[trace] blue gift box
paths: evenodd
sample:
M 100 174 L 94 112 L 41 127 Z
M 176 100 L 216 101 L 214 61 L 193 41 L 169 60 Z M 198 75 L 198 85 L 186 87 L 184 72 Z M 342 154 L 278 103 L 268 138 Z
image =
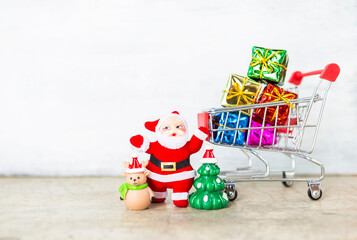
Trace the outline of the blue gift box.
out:
M 249 118 L 248 116 L 242 113 L 241 113 L 239 117 L 239 112 L 226 112 L 222 113 L 215 114 L 212 122 L 213 126 L 213 129 L 220 129 L 243 128 L 248 126 Z M 234 130 L 230 131 L 213 131 L 213 141 L 217 143 L 231 144 L 243 146 L 246 138 L 246 130 Z M 222 138 L 222 142 L 221 143 L 221 138 Z M 227 116 L 228 114 L 228 119 Z M 239 119 L 239 124 L 238 121 Z M 226 120 L 227 117 L 227 121 Z M 237 125 L 238 122 L 238 126 Z

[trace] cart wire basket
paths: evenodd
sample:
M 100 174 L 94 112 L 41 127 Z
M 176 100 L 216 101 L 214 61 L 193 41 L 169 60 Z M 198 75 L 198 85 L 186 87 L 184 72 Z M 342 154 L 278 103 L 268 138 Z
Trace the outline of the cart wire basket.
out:
M 246 156 L 248 160 L 247 166 L 242 168 L 238 168 L 232 171 L 222 171 L 221 174 L 225 182 L 225 190 L 231 202 L 238 197 L 238 192 L 236 188 L 236 182 L 253 181 L 278 181 L 282 182 L 284 186 L 288 187 L 292 186 L 294 182 L 307 182 L 308 186 L 308 196 L 313 200 L 318 200 L 322 197 L 321 182 L 325 175 L 325 169 L 323 164 L 310 156 L 314 149 L 329 89 L 331 85 L 338 77 L 341 68 L 336 64 L 332 63 L 327 65 L 324 69 L 306 73 L 294 72 L 288 82 L 298 86 L 301 82 L 304 76 L 319 75 L 319 80 L 310 97 L 299 98 L 287 101 L 279 101 L 224 108 L 214 108 L 206 110 L 198 114 L 198 120 L 199 126 L 205 126 L 210 130 L 208 141 L 212 144 L 224 147 L 237 148 L 241 150 Z M 310 162 L 314 165 L 318 166 L 320 170 L 320 175 L 315 177 L 295 177 L 295 158 L 299 158 Z M 289 168 L 283 169 L 271 169 L 270 164 L 260 153 L 264 151 L 280 153 L 285 155 L 289 159 L 290 163 Z M 267 121 L 267 108 L 276 107 L 276 116 L 279 116 L 279 110 L 283 106 L 287 106 L 289 111 L 286 123 L 280 126 L 277 121 L 278 117 L 275 118 L 275 122 Z M 254 114 L 257 109 L 263 110 L 264 115 L 260 125 L 252 124 L 254 118 Z M 252 169 L 252 156 L 264 165 L 264 171 L 259 171 Z M 244 132 L 246 135 L 245 143 L 237 142 L 237 136 L 239 132 Z M 267 143 L 264 139 L 264 131 L 269 131 L 272 136 L 272 141 Z M 226 131 L 230 135 L 234 134 L 233 142 L 227 143 L 224 139 Z M 235 126 L 227 125 L 228 119 L 233 116 L 238 119 Z M 243 117 L 247 118 L 247 114 L 250 114 L 247 126 L 241 126 L 240 121 Z M 257 135 L 259 140 L 252 143 L 249 141 L 251 133 Z M 220 115 L 221 122 L 218 125 L 216 119 Z

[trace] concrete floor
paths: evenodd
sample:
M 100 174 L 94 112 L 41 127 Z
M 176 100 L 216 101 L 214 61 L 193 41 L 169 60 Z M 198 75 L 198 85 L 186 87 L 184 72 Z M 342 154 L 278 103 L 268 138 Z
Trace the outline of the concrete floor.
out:
M 357 177 L 328 177 L 322 181 L 323 197 L 318 201 L 311 201 L 306 194 L 307 187 L 305 183 L 296 183 L 292 188 L 286 188 L 277 182 L 262 182 L 238 183 L 239 199 L 230 203 L 226 209 L 212 211 L 198 210 L 190 208 L 182 209 L 174 207 L 171 200 L 167 199 L 165 204 L 153 205 L 147 210 L 135 212 L 127 210 L 123 202 L 119 200 L 118 186 L 125 181 L 121 178 L 0 178 L 0 240 L 37 239 L 145 239 L 211 239 L 345 239 L 357 239 Z

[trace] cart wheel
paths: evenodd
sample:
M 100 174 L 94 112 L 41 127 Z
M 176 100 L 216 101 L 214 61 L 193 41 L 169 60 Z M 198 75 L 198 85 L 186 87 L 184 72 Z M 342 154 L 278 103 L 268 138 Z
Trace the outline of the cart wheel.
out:
M 238 192 L 235 188 L 234 191 L 231 191 L 227 192 L 228 199 L 231 201 L 235 201 L 233 200 L 237 199 L 238 195 Z
M 309 187 L 307 194 L 308 192 L 308 197 L 309 195 L 310 199 L 315 200 L 319 200 L 322 196 L 322 191 L 321 189 L 312 191 L 311 190 Z
M 283 181 L 282 184 L 286 187 L 291 187 L 294 183 L 295 182 L 289 181 Z M 283 171 L 283 178 L 286 178 L 286 173 L 287 172 Z

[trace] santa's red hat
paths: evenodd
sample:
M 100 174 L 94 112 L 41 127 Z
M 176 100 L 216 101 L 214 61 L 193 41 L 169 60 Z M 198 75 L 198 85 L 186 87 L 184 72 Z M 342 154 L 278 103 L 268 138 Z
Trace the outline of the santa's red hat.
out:
M 130 173 L 144 172 L 147 169 L 141 166 L 143 165 L 140 163 L 139 164 L 138 158 L 136 153 L 135 152 L 132 156 L 132 162 L 125 171 L 125 172 Z
M 215 157 L 213 153 L 213 147 L 211 146 L 206 146 L 204 155 L 202 159 L 199 161 L 202 163 L 215 163 L 213 164 L 217 163 L 217 159 Z
M 161 126 L 162 122 L 168 118 L 173 116 L 176 117 L 181 120 L 184 124 L 186 129 L 187 129 L 187 123 L 185 119 L 178 113 L 180 112 L 174 111 L 171 114 L 161 118 L 154 121 L 151 121 L 145 122 L 145 128 L 153 132 L 157 132 L 158 128 Z

